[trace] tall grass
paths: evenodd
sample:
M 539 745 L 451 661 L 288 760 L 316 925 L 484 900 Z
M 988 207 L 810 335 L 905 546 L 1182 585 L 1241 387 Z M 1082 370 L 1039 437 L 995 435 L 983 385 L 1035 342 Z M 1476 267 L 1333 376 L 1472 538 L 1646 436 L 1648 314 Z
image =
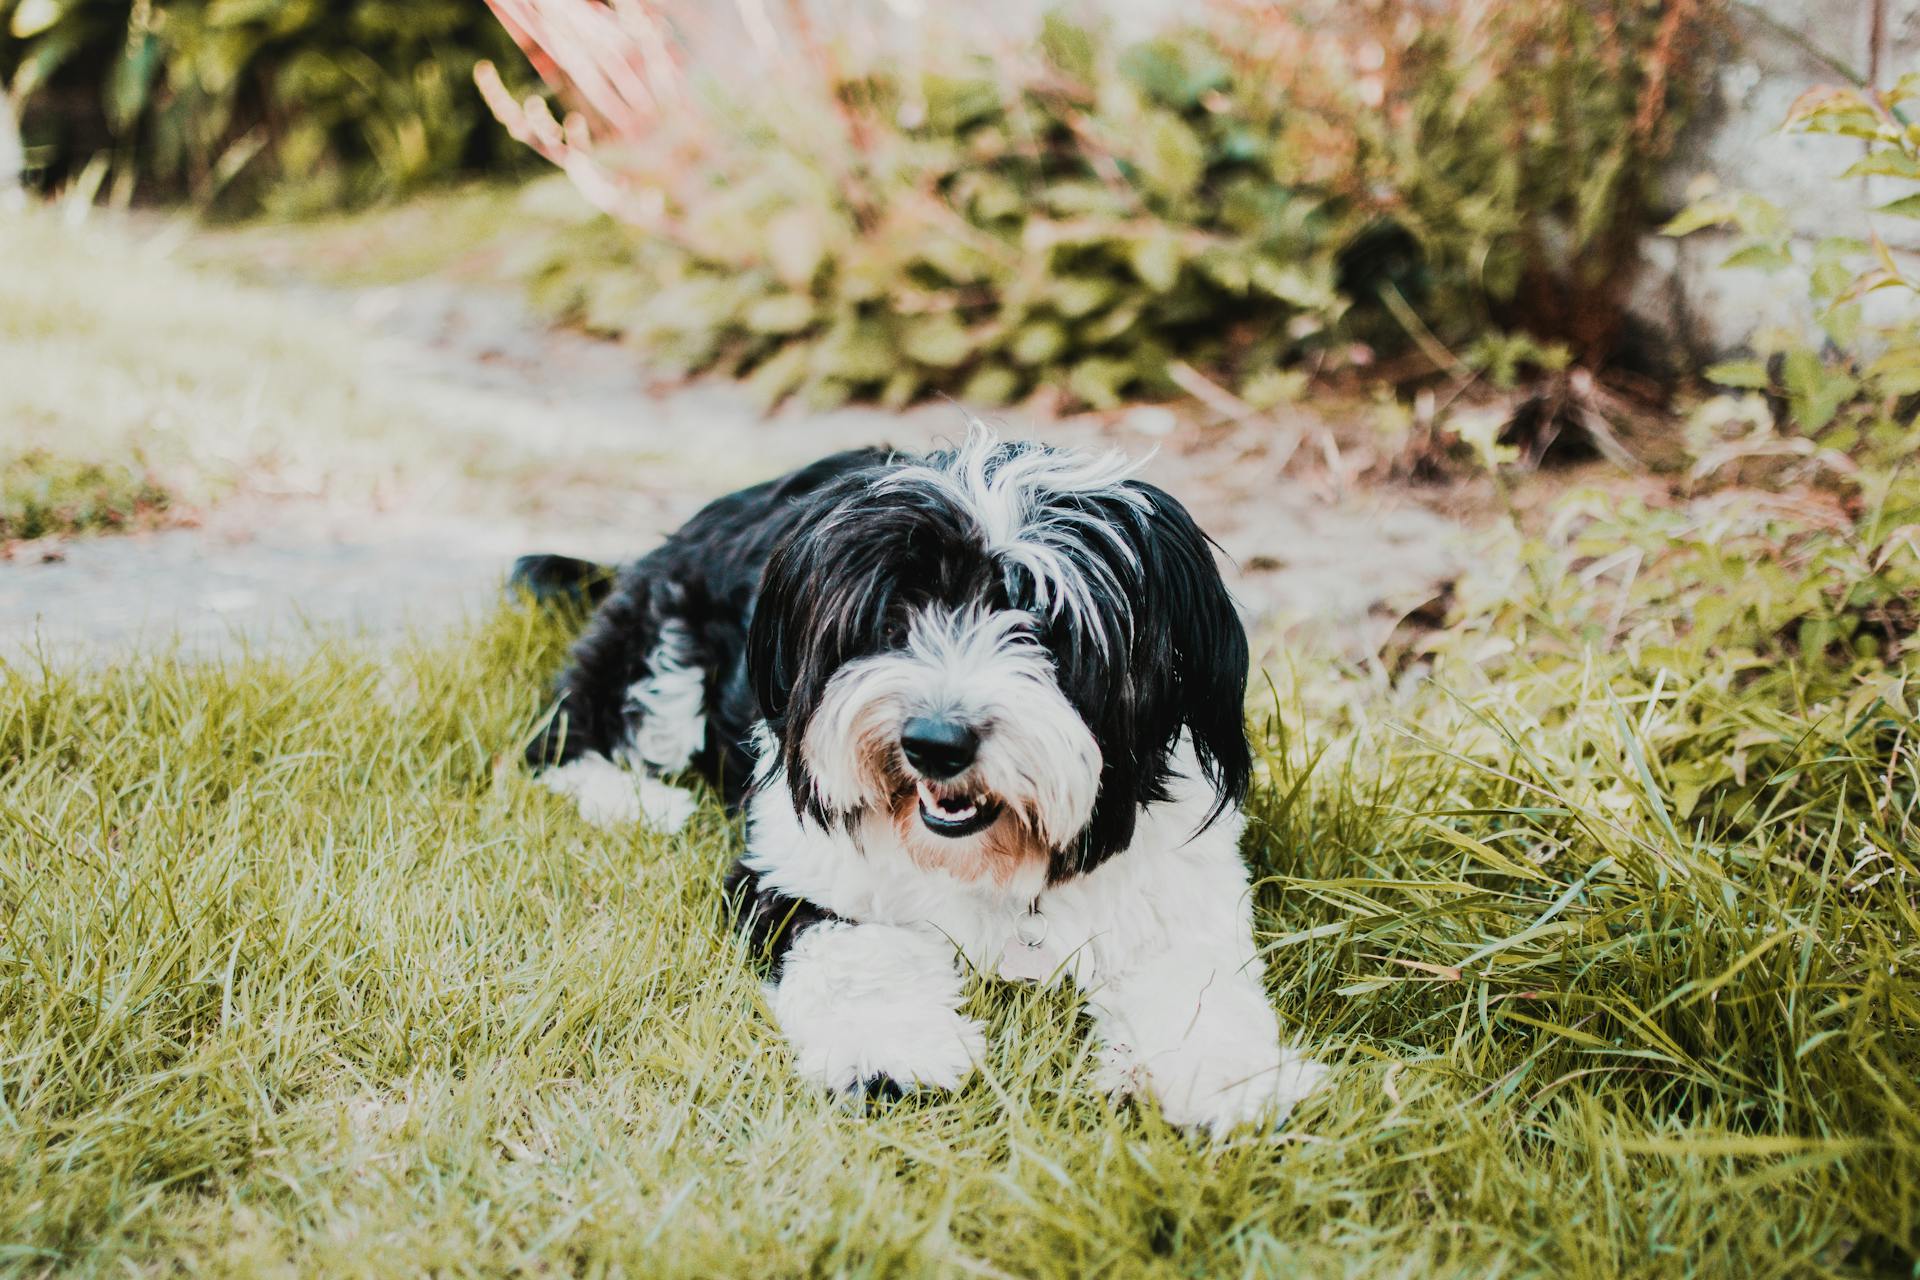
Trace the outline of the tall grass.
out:
M 985 1074 L 960 1093 L 856 1115 L 793 1080 L 746 955 L 721 926 L 718 881 L 737 837 L 716 809 L 676 838 L 594 832 L 512 764 L 563 638 L 549 621 L 509 612 L 460 637 L 381 655 L 338 646 L 196 666 L 161 654 L 91 673 L 17 665 L 0 677 L 0 1264 L 24 1270 L 382 1275 L 527 1270 L 658 1275 L 933 1274 L 1800 1274 L 1910 1267 L 1920 1235 L 1920 1087 L 1916 1087 L 1915 716 L 1898 680 L 1855 710 L 1796 705 L 1786 669 L 1740 688 L 1640 673 L 1619 656 L 1521 662 L 1478 684 L 1464 663 L 1392 705 L 1360 679 L 1317 668 L 1288 683 L 1256 728 L 1266 766 L 1251 840 L 1273 995 L 1289 1027 L 1340 1064 L 1330 1088 L 1279 1133 L 1205 1145 L 1095 1095 L 1085 1034 L 1069 998 L 980 983 L 972 998 L 991 1029 Z M 1689 744 L 1721 752 L 1727 735 L 1748 744 L 1750 797 L 1704 792 L 1682 818 L 1675 779 Z

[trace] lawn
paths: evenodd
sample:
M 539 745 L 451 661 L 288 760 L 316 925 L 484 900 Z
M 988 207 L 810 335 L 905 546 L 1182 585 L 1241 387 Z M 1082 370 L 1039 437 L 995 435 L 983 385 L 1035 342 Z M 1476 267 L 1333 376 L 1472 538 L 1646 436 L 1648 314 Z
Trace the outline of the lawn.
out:
M 676 837 L 596 832 L 515 765 L 565 637 L 550 619 L 509 609 L 457 636 L 380 651 L 336 643 L 201 664 L 158 653 L 83 673 L 27 664 L 0 673 L 0 1258 L 22 1272 L 386 1275 L 526 1271 L 674 1275 L 876 1274 L 1905 1274 L 1920 1243 L 1920 908 L 1919 718 L 1899 663 L 1774 649 L 1776 601 L 1764 566 L 1815 552 L 1782 520 L 1652 512 L 1567 521 L 1578 534 L 1490 550 L 1449 631 L 1412 656 L 1433 675 L 1401 684 L 1314 665 L 1272 672 L 1253 719 L 1264 762 L 1251 844 L 1273 997 L 1291 1031 L 1338 1065 L 1330 1086 L 1278 1132 L 1207 1144 L 1097 1096 L 1085 1033 L 1069 999 L 981 982 L 971 998 L 990 1029 L 985 1073 L 962 1092 L 858 1114 L 794 1080 L 744 950 L 722 927 L 719 882 L 738 835 L 715 809 Z M 1577 576 L 1596 546 L 1633 547 L 1664 553 L 1665 571 Z M 1702 614 L 1700 581 L 1726 599 L 1717 628 L 1675 626 Z
M 1262 762 L 1249 845 L 1272 996 L 1289 1031 L 1337 1067 L 1282 1131 L 1207 1143 L 1096 1094 L 1087 1037 L 1070 998 L 980 982 L 971 996 L 990 1033 L 984 1073 L 960 1093 L 856 1112 L 794 1080 L 747 954 L 723 927 L 719 882 L 739 835 L 715 807 L 677 837 L 594 830 L 517 766 L 566 638 L 554 620 L 513 609 L 395 647 L 329 636 L 201 661 L 155 649 L 84 668 L 28 658 L 0 664 L 0 1271 L 153 1275 L 688 1274 L 1912 1275 L 1920 1250 L 1920 616 L 1920 496 L 1905 444 L 1837 479 L 1624 480 L 1489 539 L 1441 632 L 1402 639 L 1364 672 L 1304 657 L 1258 675 L 1250 720 Z M 85 527 L 255 486 L 371 491 L 446 474 L 498 501 L 539 459 L 471 443 L 395 387 L 370 379 L 360 336 L 264 290 L 188 272 L 159 240 L 32 217 L 0 225 L 0 517 Z M 366 272 L 404 266 L 417 228 L 399 224 Z

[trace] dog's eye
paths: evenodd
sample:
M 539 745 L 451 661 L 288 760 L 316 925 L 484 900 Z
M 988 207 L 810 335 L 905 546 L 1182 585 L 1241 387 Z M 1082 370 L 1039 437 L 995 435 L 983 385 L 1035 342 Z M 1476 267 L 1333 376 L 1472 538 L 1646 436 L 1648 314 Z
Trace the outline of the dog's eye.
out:
M 909 628 L 905 621 L 896 619 L 888 622 L 885 627 L 883 634 L 886 645 L 890 648 L 901 648 L 905 646 L 909 633 Z

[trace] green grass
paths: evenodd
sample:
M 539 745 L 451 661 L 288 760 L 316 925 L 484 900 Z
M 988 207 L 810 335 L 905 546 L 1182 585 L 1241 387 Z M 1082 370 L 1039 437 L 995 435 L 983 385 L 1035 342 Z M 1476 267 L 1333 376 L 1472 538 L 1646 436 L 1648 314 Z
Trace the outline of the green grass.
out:
M 1920 1240 L 1920 1028 L 1916 716 L 1898 673 L 1829 673 L 1839 705 L 1795 704 L 1819 679 L 1781 668 L 1736 688 L 1715 665 L 1688 679 L 1546 637 L 1492 666 L 1442 655 L 1441 679 L 1393 702 L 1365 680 L 1315 668 L 1271 694 L 1251 845 L 1274 998 L 1289 1029 L 1340 1065 L 1282 1133 L 1205 1145 L 1095 1094 L 1085 1032 L 1069 998 L 981 983 L 971 999 L 991 1029 L 985 1074 L 958 1094 L 856 1115 L 794 1080 L 743 950 L 720 925 L 719 877 L 738 839 L 716 810 L 676 837 L 595 832 L 514 765 L 564 638 L 549 621 L 509 612 L 459 637 L 379 654 L 335 644 L 202 666 L 159 654 L 93 672 L 17 665 L 0 676 L 0 1263 L 25 1272 L 383 1275 L 576 1272 L 648 1275 L 928 1274 L 1707 1275 L 1906 1274 Z M 1743 780 L 1712 780 L 1679 818 L 1673 771 L 1727 733 L 1746 743 Z
M 79 532 L 128 529 L 151 521 L 165 512 L 172 498 L 140 466 L 114 462 L 81 461 L 44 450 L 32 449 L 0 457 L 0 542 Z

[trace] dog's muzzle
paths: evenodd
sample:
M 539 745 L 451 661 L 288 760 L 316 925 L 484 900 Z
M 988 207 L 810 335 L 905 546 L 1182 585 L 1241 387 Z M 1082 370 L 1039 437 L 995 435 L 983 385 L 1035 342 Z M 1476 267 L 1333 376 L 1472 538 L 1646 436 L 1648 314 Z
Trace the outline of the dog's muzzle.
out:
M 986 797 L 977 795 L 956 781 L 973 765 L 979 751 L 980 734 L 960 721 L 946 717 L 922 716 L 909 719 L 902 728 L 901 749 L 908 764 L 918 776 L 917 787 L 921 821 L 930 832 L 948 838 L 963 838 L 988 828 L 998 815 L 998 806 Z

